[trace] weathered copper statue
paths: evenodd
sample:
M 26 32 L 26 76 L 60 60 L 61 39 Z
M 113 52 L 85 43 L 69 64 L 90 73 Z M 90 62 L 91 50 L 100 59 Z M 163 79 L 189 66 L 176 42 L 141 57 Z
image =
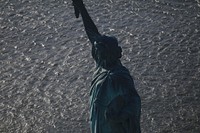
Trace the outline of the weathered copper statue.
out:
M 122 49 L 118 46 L 118 42 L 116 38 L 103 35 L 99 33 L 97 28 L 88 13 L 82 1 L 83 0 L 72 0 L 73 2 L 76 17 L 78 18 L 80 13 L 81 14 L 86 32 L 90 41 L 92 45 L 92 55 L 96 63 L 96 71 L 95 71 L 91 86 L 90 99 L 90 125 L 91 133 L 140 133 L 140 124 L 141 102 L 140 97 L 135 89 L 133 80 L 128 70 L 122 65 L 120 61 Z

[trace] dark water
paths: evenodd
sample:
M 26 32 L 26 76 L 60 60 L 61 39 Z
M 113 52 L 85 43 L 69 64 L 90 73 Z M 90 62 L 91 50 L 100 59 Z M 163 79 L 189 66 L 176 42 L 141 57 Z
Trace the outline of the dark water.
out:
M 89 88 L 94 65 L 90 53 L 91 48 L 84 32 L 81 19 L 75 19 L 73 8 L 69 0 L 36 0 L 32 1 L 22 0 L 1 0 L 0 3 L 0 133 L 72 133 L 89 132 L 88 116 L 89 110 L 88 111 Z M 97 0 L 84 0 L 89 12 L 102 33 L 113 35 L 117 37 L 124 51 L 122 61 L 125 66 L 129 69 L 135 80 L 136 87 L 142 99 L 142 114 L 141 125 L 143 133 L 200 133 L 200 24 L 200 2 L 197 0 L 155 0 L 148 1 L 142 0 L 106 0 L 101 1 Z

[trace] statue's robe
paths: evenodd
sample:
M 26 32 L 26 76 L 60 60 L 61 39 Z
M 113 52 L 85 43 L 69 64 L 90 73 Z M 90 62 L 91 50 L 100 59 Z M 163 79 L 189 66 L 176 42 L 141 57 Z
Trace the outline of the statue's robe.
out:
M 141 103 L 140 98 L 136 90 L 135 89 L 133 80 L 129 73 L 129 72 L 126 68 L 121 65 L 117 65 L 117 66 L 110 70 L 106 70 L 100 67 L 98 67 L 94 75 L 93 80 L 91 85 L 90 100 L 90 123 L 91 133 L 140 133 L 140 121 Z M 110 120 L 105 116 L 107 110 L 110 110 L 113 115 L 114 120 Z M 126 117 L 128 114 L 128 118 L 124 118 L 120 115 L 124 113 Z

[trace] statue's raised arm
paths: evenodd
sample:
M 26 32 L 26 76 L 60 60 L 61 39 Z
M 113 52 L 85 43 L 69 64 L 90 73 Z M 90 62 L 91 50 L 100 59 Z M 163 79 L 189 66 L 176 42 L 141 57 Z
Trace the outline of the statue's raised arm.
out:
M 94 44 L 94 43 L 96 39 L 96 38 L 100 38 L 98 37 L 102 35 L 99 33 L 97 28 L 93 21 L 89 15 L 82 0 L 71 0 L 73 1 L 73 5 L 75 10 L 75 14 L 78 19 L 79 15 L 80 14 L 81 14 L 83 21 L 85 29 L 86 32 L 91 43 Z
M 73 2 L 74 7 L 75 11 L 75 14 L 78 19 L 79 15 L 80 14 L 81 14 L 86 32 L 89 39 L 92 44 L 92 55 L 96 62 L 98 66 L 100 66 L 104 68 L 110 68 L 118 63 L 119 59 L 120 57 L 121 59 L 121 51 L 122 53 L 121 47 L 118 46 L 118 42 L 116 38 L 103 35 L 100 34 L 96 26 L 91 18 L 88 13 L 82 0 L 72 0 Z

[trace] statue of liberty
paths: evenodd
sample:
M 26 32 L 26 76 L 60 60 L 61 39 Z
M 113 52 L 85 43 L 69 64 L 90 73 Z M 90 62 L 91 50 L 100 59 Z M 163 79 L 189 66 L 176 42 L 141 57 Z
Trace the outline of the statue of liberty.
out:
M 118 42 L 116 38 L 100 34 L 97 28 L 88 13 L 84 5 L 82 0 L 72 0 L 75 11 L 75 14 L 77 18 L 81 15 L 85 29 L 87 35 L 92 45 L 92 56 L 96 63 L 96 68 L 91 85 L 90 96 L 90 125 L 91 133 L 141 133 L 140 126 L 141 102 L 140 97 L 135 89 L 134 82 L 128 70 L 122 64 L 120 60 L 122 54 L 122 50 L 120 46 L 118 46 Z

